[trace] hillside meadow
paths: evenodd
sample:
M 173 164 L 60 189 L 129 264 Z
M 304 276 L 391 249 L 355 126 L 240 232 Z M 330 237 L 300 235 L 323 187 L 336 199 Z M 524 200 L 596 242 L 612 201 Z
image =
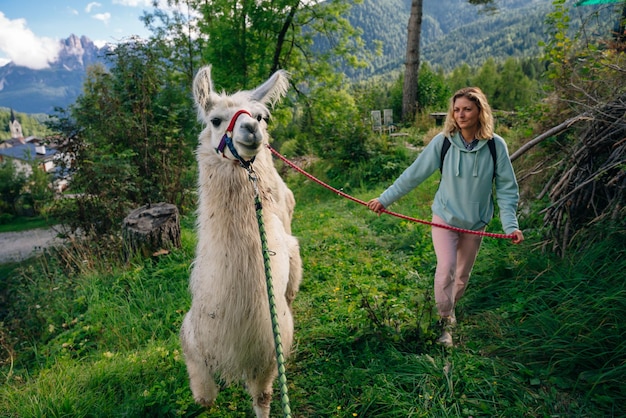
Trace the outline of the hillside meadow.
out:
M 520 219 L 527 239 L 520 247 L 501 239 L 485 238 L 467 293 L 458 309 L 459 324 L 454 348 L 448 349 L 435 345 L 436 334 L 432 286 L 435 259 L 427 226 L 384 215 L 378 217 L 364 207 L 335 195 L 294 172 L 287 179 L 298 200 L 292 228 L 300 240 L 304 267 L 304 281 L 295 302 L 296 340 L 286 371 L 293 417 L 617 417 L 626 414 L 626 394 L 623 382 L 626 303 L 623 272 L 626 266 L 622 234 L 609 234 L 604 242 L 590 251 L 557 259 L 540 251 L 539 234 L 532 218 Z M 242 386 L 224 387 L 212 409 L 204 410 L 193 403 L 177 333 L 191 299 L 186 288 L 196 240 L 191 216 L 182 220 L 183 248 L 161 258 L 123 262 L 98 257 L 93 251 L 76 246 L 16 265 L 0 265 L 4 323 L 0 324 L 0 417 L 253 417 L 250 400 Z M 435 178 L 395 204 L 392 210 L 424 220 L 430 216 L 429 203 L 437 183 Z M 353 195 L 365 201 L 383 191 L 362 189 Z M 271 415 L 281 416 L 277 385 Z M 496 219 L 488 231 L 500 232 Z

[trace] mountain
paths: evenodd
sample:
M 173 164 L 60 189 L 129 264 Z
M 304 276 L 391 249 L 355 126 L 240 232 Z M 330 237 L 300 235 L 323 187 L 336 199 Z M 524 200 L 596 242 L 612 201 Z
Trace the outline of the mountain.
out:
M 468 0 L 448 0 L 442 1 L 424 0 L 420 48 L 421 60 L 427 62 L 433 67 L 438 67 L 448 72 L 464 62 L 473 67 L 481 66 L 490 56 L 498 61 L 511 57 L 535 57 L 541 54 L 539 41 L 546 41 L 544 22 L 547 14 L 552 11 L 552 0 L 495 0 L 495 6 L 488 7 L 471 5 Z M 406 46 L 407 27 L 412 0 L 365 0 L 360 4 L 354 5 L 350 14 L 349 19 L 352 25 L 362 29 L 362 36 L 367 50 L 374 51 L 376 43 L 382 44 L 382 54 L 371 59 L 371 65 L 363 70 L 354 71 L 346 68 L 346 73 L 353 77 L 366 77 L 404 69 Z
M 421 60 L 447 73 L 464 63 L 477 69 L 490 57 L 500 63 L 509 57 L 524 58 L 542 56 L 541 42 L 548 42 L 546 16 L 554 10 L 553 0 L 494 0 L 494 6 L 472 6 L 468 0 L 424 0 L 421 39 Z M 103 61 L 107 48 L 99 49 L 88 38 L 72 35 L 63 42 L 63 48 L 58 60 L 47 69 L 37 71 L 9 64 L 0 68 L 0 105 L 26 113 L 52 113 L 55 106 L 65 107 L 74 102 L 81 91 L 87 65 Z M 364 0 L 359 4 L 355 4 L 347 17 L 353 26 L 361 30 L 364 43 L 363 56 L 369 56 L 370 64 L 367 68 L 356 70 L 337 64 L 339 69 L 353 79 L 389 74 L 397 74 L 404 69 L 407 29 L 411 0 Z M 585 35 L 606 36 L 612 28 L 616 17 L 613 9 L 601 6 L 593 7 L 574 7 L 575 0 L 569 0 L 571 31 L 576 30 L 585 22 Z M 320 38 L 318 48 L 323 49 L 327 45 Z M 597 11 L 595 19 L 586 18 Z M 379 45 L 381 53 L 375 54 Z
M 49 68 L 41 70 L 33 70 L 10 63 L 0 68 L 0 107 L 8 107 L 24 113 L 53 113 L 54 107 L 66 107 L 75 101 L 76 97 L 80 94 L 87 67 L 97 62 L 104 62 L 104 54 L 108 51 L 107 47 L 99 48 L 86 36 L 78 37 L 72 34 L 69 38 L 61 41 L 62 47 L 57 61 L 51 64 Z

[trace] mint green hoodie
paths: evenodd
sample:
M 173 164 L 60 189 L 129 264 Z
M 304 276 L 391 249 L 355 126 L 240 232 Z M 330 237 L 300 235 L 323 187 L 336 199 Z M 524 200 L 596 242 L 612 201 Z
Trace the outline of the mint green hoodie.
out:
M 471 152 L 465 149 L 464 143 L 458 132 L 450 138 L 451 145 L 445 157 L 441 180 L 432 205 L 432 212 L 450 225 L 464 229 L 477 230 L 486 226 L 493 217 L 494 207 L 492 188 L 493 168 L 493 160 L 486 140 L 480 140 Z M 433 138 L 416 159 L 378 199 L 385 208 L 411 191 L 439 169 L 444 134 L 440 133 Z M 510 161 L 506 144 L 502 137 L 494 135 L 497 158 L 495 184 L 496 196 L 500 212 L 500 218 L 504 232 L 508 234 L 519 228 L 516 213 L 519 197 L 518 184 Z

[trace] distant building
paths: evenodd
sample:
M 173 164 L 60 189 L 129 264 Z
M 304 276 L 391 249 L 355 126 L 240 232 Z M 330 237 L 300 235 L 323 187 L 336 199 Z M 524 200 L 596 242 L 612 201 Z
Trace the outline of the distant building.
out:
M 60 176 L 59 170 L 56 166 L 55 161 L 59 156 L 58 152 L 54 146 L 50 147 L 45 144 L 42 140 L 32 136 L 24 138 L 21 125 L 15 117 L 13 110 L 11 110 L 11 117 L 9 122 L 9 126 L 12 138 L 0 144 L 0 164 L 5 163 L 12 163 L 18 172 L 21 172 L 28 176 L 32 174 L 34 168 L 38 168 L 53 175 L 53 187 L 60 191 L 67 187 L 67 181 Z
M 13 109 L 11 109 L 11 114 L 10 118 L 9 127 L 12 139 L 23 139 L 24 137 L 22 130 L 21 124 L 19 122 L 15 117 L 15 115 Z
M 18 170 L 28 175 L 32 174 L 32 166 L 38 167 L 47 172 L 53 172 L 55 169 L 54 157 L 57 153 L 57 149 L 50 149 L 41 141 L 35 138 L 29 138 L 29 141 L 5 141 L 14 143 L 10 146 L 0 149 L 0 163 L 9 161 L 13 162 Z

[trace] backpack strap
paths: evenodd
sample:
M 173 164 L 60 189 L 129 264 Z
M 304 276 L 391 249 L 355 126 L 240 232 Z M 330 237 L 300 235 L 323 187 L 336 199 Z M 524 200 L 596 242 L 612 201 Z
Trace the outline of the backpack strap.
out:
M 497 156 L 495 144 L 495 140 L 492 138 L 487 141 L 492 158 L 493 162 L 493 179 L 495 179 L 497 170 Z M 444 159 L 451 145 L 450 141 L 448 137 L 444 137 L 444 140 L 442 146 L 440 161 L 440 172 L 442 172 L 443 165 Z
M 495 179 L 497 171 L 497 157 L 494 138 L 492 138 L 488 140 L 488 146 L 491 153 L 492 158 L 493 162 L 493 179 Z
M 442 172 L 443 165 L 444 159 L 451 145 L 449 138 L 446 136 L 442 145 L 441 155 L 440 160 L 440 172 Z

